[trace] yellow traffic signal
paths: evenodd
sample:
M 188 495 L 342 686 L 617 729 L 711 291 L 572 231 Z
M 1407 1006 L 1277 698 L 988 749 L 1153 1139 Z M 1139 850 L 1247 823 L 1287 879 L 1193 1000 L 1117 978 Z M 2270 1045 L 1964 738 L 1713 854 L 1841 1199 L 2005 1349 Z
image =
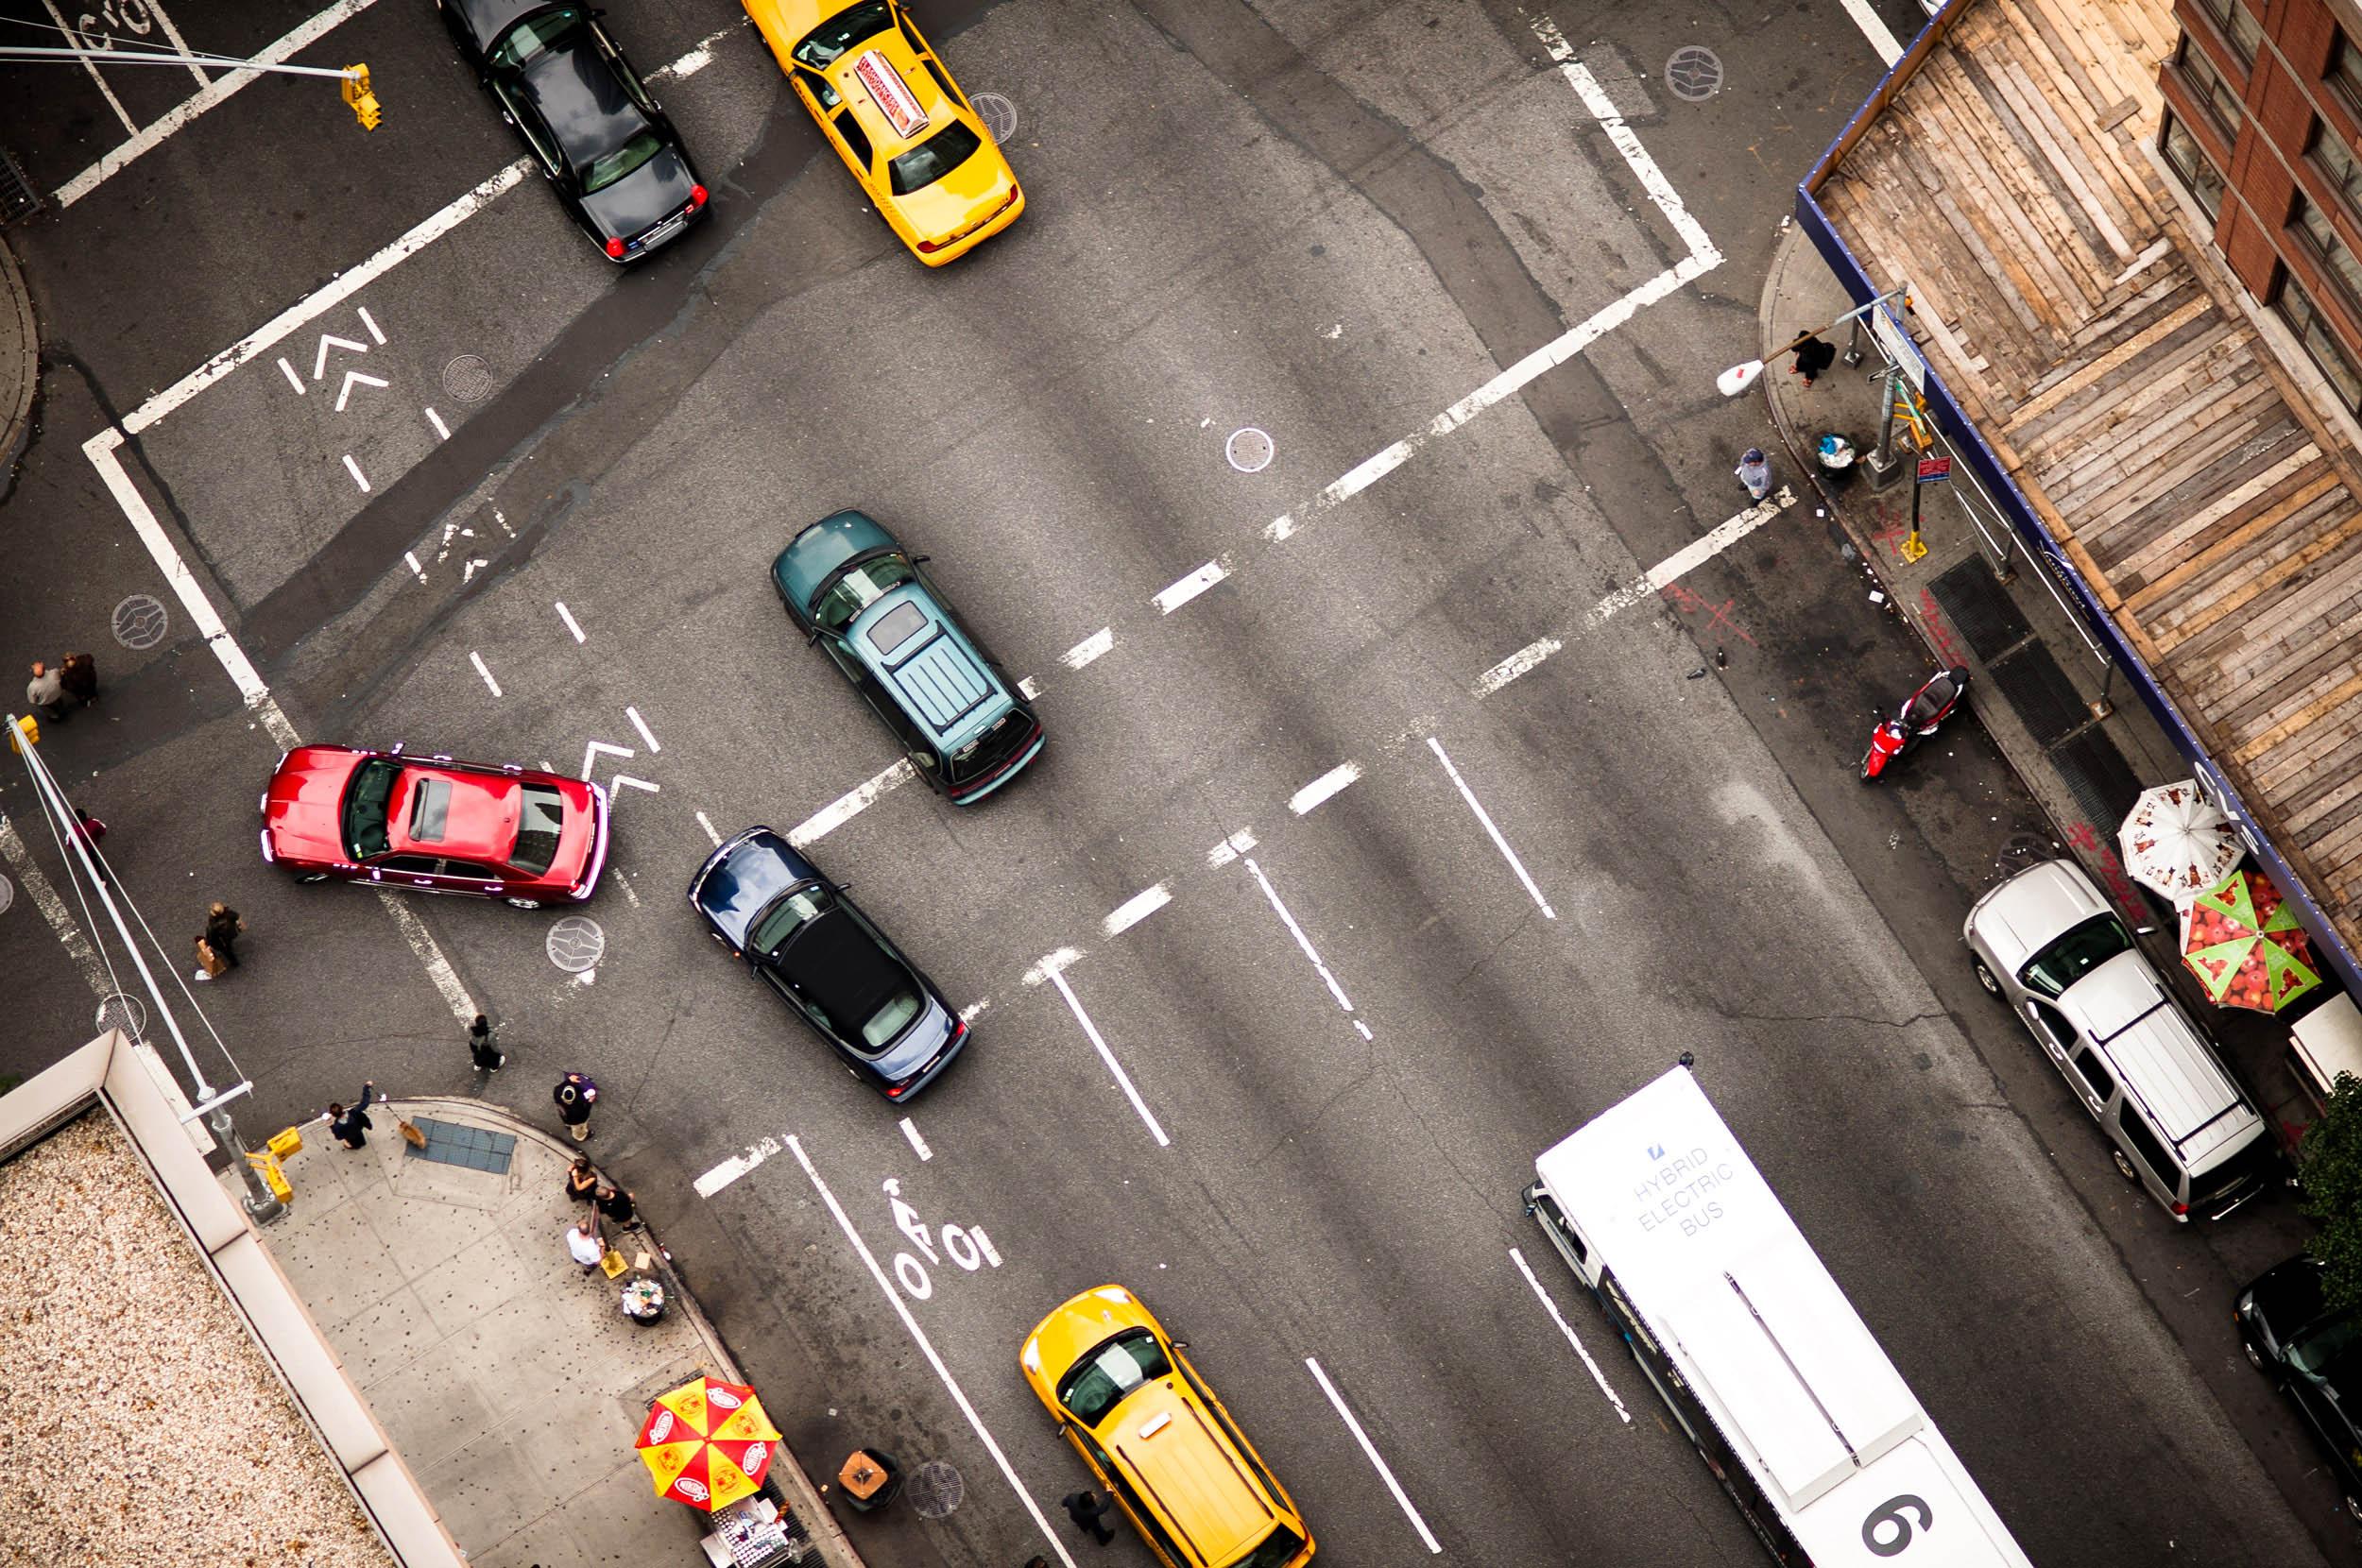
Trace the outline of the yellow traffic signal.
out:
M 382 117 L 381 108 L 371 90 L 368 69 L 365 64 L 356 63 L 346 68 L 347 75 L 341 89 L 344 102 L 354 109 L 358 122 L 363 128 L 372 130 L 378 128 Z

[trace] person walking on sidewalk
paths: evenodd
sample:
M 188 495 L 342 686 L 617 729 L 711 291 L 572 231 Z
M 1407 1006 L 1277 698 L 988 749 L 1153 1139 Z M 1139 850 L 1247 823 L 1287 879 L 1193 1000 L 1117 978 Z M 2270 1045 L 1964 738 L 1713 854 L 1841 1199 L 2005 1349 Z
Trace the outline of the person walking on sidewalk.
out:
M 1819 376 L 1830 368 L 1837 357 L 1835 348 L 1816 335 L 1807 335 L 1795 347 L 1793 372 L 1801 377 L 1805 387 L 1811 387 Z
M 1102 1547 L 1108 1544 L 1114 1540 L 1113 1534 L 1100 1520 L 1109 1509 L 1109 1505 L 1099 1499 L 1092 1491 L 1085 1490 L 1062 1498 L 1062 1506 L 1078 1530 L 1090 1534 Z
M 236 968 L 240 963 L 234 948 L 236 939 L 247 928 L 237 912 L 221 901 L 215 899 L 209 907 L 204 941 L 224 962 L 229 968 Z
M 373 1082 L 365 1082 L 364 1090 L 356 1104 L 349 1108 L 338 1102 L 331 1102 L 321 1120 L 329 1122 L 331 1131 L 350 1150 L 365 1148 L 367 1132 L 374 1125 L 366 1108 L 377 1098 Z
M 603 1186 L 591 1162 L 587 1155 L 576 1155 L 565 1176 L 565 1192 L 570 1201 L 591 1202 Z
M 32 677 L 26 690 L 26 701 L 42 717 L 55 723 L 64 723 L 69 716 L 63 703 L 64 690 L 60 674 L 43 661 L 36 660 L 30 665 Z
M 478 1014 L 469 1028 L 469 1046 L 473 1065 L 478 1071 L 496 1072 L 505 1065 L 505 1057 L 494 1045 L 494 1032 L 487 1015 Z
M 569 1071 L 555 1088 L 553 1098 L 558 1107 L 559 1117 L 576 1142 L 587 1141 L 590 1134 L 589 1121 L 598 1093 L 595 1083 L 587 1075 Z
M 86 653 L 69 653 L 64 657 L 59 672 L 59 678 L 65 693 L 75 699 L 78 708 L 94 706 L 98 698 L 99 689 L 94 656 Z
M 1750 447 L 1745 452 L 1734 472 L 1745 486 L 1753 499 L 1759 502 L 1766 498 L 1771 486 L 1772 470 L 1764 452 L 1758 448 Z

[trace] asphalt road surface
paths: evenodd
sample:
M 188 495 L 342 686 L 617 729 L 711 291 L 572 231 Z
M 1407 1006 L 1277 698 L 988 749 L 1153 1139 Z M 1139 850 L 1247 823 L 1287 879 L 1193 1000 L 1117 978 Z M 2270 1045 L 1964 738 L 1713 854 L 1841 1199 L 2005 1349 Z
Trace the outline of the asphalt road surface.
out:
M 53 205 L 13 231 L 48 332 L 41 429 L 0 514 L 9 656 L 95 645 L 111 693 L 43 752 L 114 830 L 107 848 L 176 963 L 212 896 L 247 913 L 246 968 L 201 995 L 265 1133 L 371 1078 L 401 1092 L 484 1091 L 540 1116 L 561 1069 L 600 1078 L 594 1152 L 635 1189 L 808 1461 L 869 1442 L 930 1471 L 928 1504 L 852 1525 L 871 1561 L 995 1565 L 1073 1549 L 1054 1502 L 1085 1478 L 1016 1374 L 1019 1338 L 1055 1302 L 1109 1280 L 1138 1290 L 1197 1358 L 1339 1561 L 1754 1563 L 1760 1552 L 1518 1205 L 1534 1153 L 1691 1050 L 1704 1085 L 2033 1559 L 2049 1565 L 2362 1561 L 2318 1457 L 2238 1355 L 2229 1297 L 2303 1234 L 2285 1201 L 2191 1232 L 2119 1184 L 2080 1107 L 1966 974 L 1957 925 L 1977 891 L 2047 849 L 2042 818 L 1971 724 L 1871 793 L 1851 779 L 1871 707 L 1915 685 L 1921 660 L 1809 500 L 1764 508 L 1652 592 L 1645 575 L 1748 509 L 1731 464 L 1770 427 L 1713 378 L 1758 346 L 1761 280 L 1795 181 L 1878 79 L 1858 10 L 1908 38 L 1915 5 L 1669 8 L 1463 0 L 1012 0 L 918 7 L 967 89 L 1003 96 L 1028 213 L 964 263 L 922 269 L 864 207 L 738 11 L 717 0 L 617 0 L 608 18 L 715 181 L 712 219 L 648 265 L 619 274 L 533 182 L 422 2 L 347 3 L 299 60 L 370 63 L 385 125 L 364 136 L 323 82 L 271 77 L 224 97 L 178 70 L 11 71 L 9 147 Z M 366 891 L 290 887 L 257 861 L 253 803 L 286 733 L 588 771 L 615 792 L 616 846 L 598 898 L 568 913 L 436 901 L 402 926 Z M 885 520 L 1039 697 L 1050 746 L 1017 784 L 964 811 L 898 780 L 890 740 L 781 615 L 763 569 L 796 528 L 845 504 Z M 851 1082 L 696 923 L 680 894 L 715 838 L 757 821 L 793 829 L 975 1020 L 967 1057 L 905 1112 Z M 15 770 L 0 951 L 17 1017 L 0 1068 L 22 1076 L 85 1037 L 108 964 L 56 932 L 83 915 Z M 308 24 L 299 4 L 204 18 L 193 45 L 249 54 Z M 458 1013 L 501 1016 L 513 1065 L 488 1088 L 469 1072 Z M 203 92 L 217 98 L 111 169 L 105 154 Z M 1632 1416 L 1624 1421 L 1551 1318 L 1555 1306 Z M 163 562 L 223 618 L 210 639 Z M 1269 436 L 1268 464 L 1230 460 L 1246 429 Z

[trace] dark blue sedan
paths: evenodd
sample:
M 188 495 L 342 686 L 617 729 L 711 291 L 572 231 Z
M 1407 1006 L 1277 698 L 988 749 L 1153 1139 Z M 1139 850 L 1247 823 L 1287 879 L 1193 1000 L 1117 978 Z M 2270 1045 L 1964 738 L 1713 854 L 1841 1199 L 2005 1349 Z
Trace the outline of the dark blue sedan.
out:
M 709 195 L 670 121 L 598 21 L 596 9 L 531 0 L 436 0 L 454 42 L 574 219 L 612 261 L 636 261 L 676 236 L 705 212 Z
M 743 959 L 832 1048 L 855 1076 L 897 1103 L 906 1101 L 935 1078 L 960 1051 L 969 1031 L 936 989 L 841 891 L 772 828 L 755 826 L 722 844 L 698 869 L 687 895 L 716 938 Z

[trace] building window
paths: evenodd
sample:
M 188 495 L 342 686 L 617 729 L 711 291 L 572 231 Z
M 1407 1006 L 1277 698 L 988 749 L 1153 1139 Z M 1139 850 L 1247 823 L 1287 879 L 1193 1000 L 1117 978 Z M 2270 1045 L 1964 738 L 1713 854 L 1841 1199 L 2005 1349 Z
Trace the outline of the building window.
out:
M 2362 164 L 2335 129 L 2317 120 L 2308 148 L 2308 155 L 2319 170 L 2337 191 L 2351 211 L 2362 214 Z
M 2163 117 L 2160 145 L 2164 157 L 2209 217 L 2218 221 L 2225 181 L 2199 144 L 2170 110 Z
M 2235 139 L 2243 123 L 2244 111 L 2241 96 L 2223 77 L 2201 49 L 2192 49 L 2185 32 L 2178 48 L 2175 64 L 2196 98 L 2205 106 L 2227 138 Z
M 2293 332 L 2350 412 L 2362 413 L 2362 373 L 2319 308 L 2293 277 L 2285 275 L 2285 267 L 2282 286 L 2274 302 L 2274 309 Z
M 2337 233 L 2328 213 L 2302 195 L 2296 196 L 2289 221 L 2290 227 L 2302 234 L 2313 255 L 2344 291 L 2348 307 L 2362 315 L 2362 263 Z
M 2196 0 L 2197 8 L 2207 14 L 2242 61 L 2251 66 L 2254 61 L 2262 36 L 2262 30 L 2255 17 L 2244 0 Z
M 2362 116 L 2362 56 L 2341 32 L 2332 58 L 2327 78 L 2338 89 L 2351 111 Z

